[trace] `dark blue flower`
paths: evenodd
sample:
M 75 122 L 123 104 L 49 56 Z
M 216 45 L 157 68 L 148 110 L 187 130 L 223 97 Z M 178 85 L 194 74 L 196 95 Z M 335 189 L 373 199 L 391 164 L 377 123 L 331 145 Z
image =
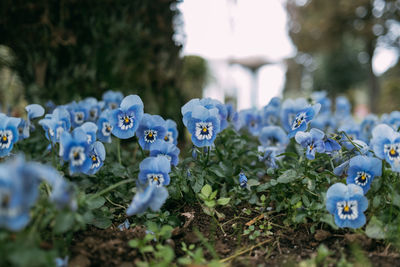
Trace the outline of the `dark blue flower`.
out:
M 329 188 L 326 195 L 326 207 L 329 212 L 334 215 L 335 223 L 338 227 L 342 228 L 346 227 L 353 228 L 359 228 L 363 226 L 366 222 L 366 218 L 363 212 L 368 208 L 368 202 L 367 198 L 363 195 L 363 191 L 361 187 L 357 185 L 353 184 L 345 185 L 341 183 L 336 183 Z
M 177 145 L 178 133 L 176 122 L 170 119 L 167 119 L 166 121 L 166 125 L 167 131 L 165 136 L 164 139 L 165 142 L 175 144 L 173 145 Z
M 295 137 L 296 142 L 300 144 L 303 148 L 306 148 L 306 157 L 311 160 L 315 158 L 315 152 L 322 153 L 326 150 L 325 149 L 323 139 L 325 135 L 323 132 L 317 129 L 313 128 L 308 132 L 297 132 L 296 136 Z
M 105 92 L 102 97 L 103 100 L 105 105 L 105 108 L 107 108 L 111 110 L 115 109 L 119 107 L 121 102 L 123 99 L 123 95 L 122 93 L 117 91 L 113 91 L 109 90 L 110 91 Z
M 87 136 L 85 132 L 81 128 L 77 128 L 72 132 L 72 136 L 69 132 L 64 131 L 61 136 L 60 141 L 60 151 L 59 153 L 63 160 L 69 162 L 69 166 L 70 174 L 78 173 L 80 172 L 84 173 L 88 172 L 92 165 L 92 159 L 88 156 L 89 152 L 89 145 L 87 141 Z
M 375 154 L 378 158 L 386 160 L 391 166 L 393 171 L 400 172 L 400 133 L 396 132 L 389 126 L 385 124 L 380 124 L 374 128 L 372 132 L 371 146 Z
M 152 185 L 153 184 L 157 186 L 167 186 L 170 182 L 169 172 L 171 171 L 171 166 L 170 162 L 167 157 L 163 156 L 159 156 L 157 157 L 150 157 L 146 158 L 140 163 L 139 168 L 140 170 L 138 178 L 139 178 L 139 181 L 142 185 L 148 183 Z
M 9 117 L 2 113 L 0 113 L 0 157 L 3 157 L 8 156 L 13 147 L 14 144 L 18 141 L 19 137 L 18 130 L 18 126 L 20 123 L 21 119 L 19 118 Z
M 132 201 L 126 212 L 127 216 L 131 216 L 136 214 L 140 214 L 144 212 L 149 208 L 154 211 L 158 211 L 164 203 L 168 196 L 168 192 L 166 188 L 161 186 L 157 186 L 154 184 L 150 184 L 142 191 L 137 192 Z
M 352 158 L 350 160 L 347 179 L 347 184 L 355 184 L 360 186 L 363 190 L 364 194 L 369 190 L 372 180 L 377 176 L 381 176 L 382 162 L 378 159 L 373 157 L 361 156 L 360 155 Z
M 163 140 L 167 132 L 166 123 L 162 117 L 158 115 L 152 115 L 145 113 L 140 123 L 136 133 L 140 146 L 145 150 L 150 150 L 157 140 Z
M 321 107 L 321 104 L 318 103 L 314 105 L 301 110 L 297 113 L 294 119 L 291 124 L 291 128 L 289 134 L 288 132 L 288 137 L 290 138 L 294 137 L 297 132 L 307 130 L 308 125 L 311 120 L 318 114 Z
M 166 156 L 170 161 L 172 166 L 177 166 L 179 159 L 178 157 L 180 152 L 179 148 L 175 145 L 171 143 L 166 143 L 165 141 L 159 140 L 154 143 L 155 144 L 151 147 L 150 154 L 151 157 L 155 157 L 159 155 Z
M 143 116 L 143 103 L 140 97 L 136 95 L 129 95 L 124 98 L 121 103 L 119 108 L 112 110 L 108 119 L 112 127 L 112 133 L 117 137 L 121 139 L 126 139 L 130 138 L 134 136 L 136 131 Z

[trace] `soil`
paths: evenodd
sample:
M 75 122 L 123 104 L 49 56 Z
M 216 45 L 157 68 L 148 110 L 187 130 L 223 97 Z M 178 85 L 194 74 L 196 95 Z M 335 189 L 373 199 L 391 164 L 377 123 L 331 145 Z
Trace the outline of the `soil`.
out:
M 185 225 L 174 229 L 172 238 L 165 242 L 174 248 L 177 257 L 183 256 L 185 252 L 181 251 L 181 243 L 194 244 L 201 247 L 206 242 L 214 247 L 221 261 L 234 266 L 292 266 L 302 261 L 316 256 L 318 247 L 323 244 L 332 252 L 325 262 L 329 266 L 334 266 L 344 254 L 349 262 L 358 262 L 361 266 L 363 259 L 375 266 L 400 266 L 400 254 L 396 249 L 382 241 L 370 239 L 363 235 L 352 233 L 344 230 L 340 231 L 330 231 L 318 228 L 313 235 L 309 231 L 309 225 L 302 225 L 295 229 L 286 227 L 281 224 L 282 214 L 275 214 L 271 211 L 265 215 L 255 214 L 246 215 L 245 213 L 235 214 L 231 208 L 225 208 L 220 211 L 226 216 L 219 222 L 202 212 L 201 207 L 184 207 L 181 214 Z M 143 238 L 145 234 L 145 228 L 136 226 L 135 228 L 122 231 L 116 227 L 117 223 L 108 229 L 103 230 L 92 227 L 76 234 L 70 249 L 71 255 L 69 266 L 77 267 L 98 266 L 118 266 L 125 267 L 136 266 L 135 262 L 144 260 L 138 251 L 128 246 L 128 241 L 135 238 Z M 272 227 L 267 234 L 263 234 L 251 241 L 248 235 L 243 235 L 243 230 L 250 225 L 255 225 L 266 224 L 270 222 Z M 212 259 L 211 253 L 204 249 L 206 259 Z

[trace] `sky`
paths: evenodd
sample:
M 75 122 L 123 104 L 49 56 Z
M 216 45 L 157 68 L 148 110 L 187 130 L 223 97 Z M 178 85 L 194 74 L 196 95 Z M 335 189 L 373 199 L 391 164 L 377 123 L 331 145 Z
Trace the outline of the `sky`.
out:
M 289 38 L 287 30 L 287 14 L 284 6 L 286 0 L 186 0 L 178 6 L 183 16 L 185 39 L 183 53 L 187 55 L 199 55 L 210 61 L 210 68 L 217 82 L 208 86 L 204 92 L 204 96 L 224 100 L 224 93 L 220 88 L 225 88 L 227 94 L 235 94 L 237 99 L 238 109 L 248 108 L 252 106 L 250 94 L 251 82 L 251 73 L 239 66 L 228 66 L 225 60 L 234 58 L 238 59 L 253 56 L 260 56 L 274 63 L 261 68 L 258 77 L 258 96 L 256 102 L 256 107 L 261 107 L 267 104 L 272 97 L 281 95 L 284 85 L 286 68 L 282 61 L 296 54 L 296 49 Z M 379 48 L 374 55 L 373 62 L 374 72 L 378 75 L 397 62 L 397 55 L 394 50 Z

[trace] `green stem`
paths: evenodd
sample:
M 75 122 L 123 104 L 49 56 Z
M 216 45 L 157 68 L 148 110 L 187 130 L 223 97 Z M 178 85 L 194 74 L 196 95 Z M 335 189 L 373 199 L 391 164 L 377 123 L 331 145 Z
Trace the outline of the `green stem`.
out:
M 348 133 L 346 133 L 343 131 L 340 132 L 340 133 L 345 135 L 349 142 L 357 149 L 360 154 L 363 154 L 359 148 L 359 145 L 355 144 L 347 134 Z
M 103 190 L 95 194 L 90 197 L 89 196 L 89 200 L 91 200 L 100 196 L 120 186 L 121 185 L 129 183 L 136 181 L 136 179 L 130 178 L 132 179 L 123 180 L 106 188 Z
M 121 139 L 117 138 L 117 151 L 118 161 L 120 165 L 122 165 L 121 158 L 121 151 L 120 144 L 120 140 Z

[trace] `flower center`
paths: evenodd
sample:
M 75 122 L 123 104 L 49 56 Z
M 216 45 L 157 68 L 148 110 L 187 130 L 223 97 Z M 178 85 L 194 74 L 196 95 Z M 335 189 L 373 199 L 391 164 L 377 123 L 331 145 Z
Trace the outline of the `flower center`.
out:
M 97 161 L 97 158 L 94 154 L 92 157 L 92 161 L 95 162 Z
M 393 161 L 394 160 L 400 160 L 400 144 L 398 143 L 394 144 L 387 144 L 384 146 L 384 150 L 386 154 L 387 153 L 389 160 Z
M 147 177 L 150 184 L 154 184 L 158 186 L 162 186 L 163 182 L 164 182 L 164 178 L 163 174 L 158 174 L 150 173 L 152 174 L 147 174 Z
M 147 143 L 154 143 L 156 141 L 157 135 L 157 131 L 149 129 L 149 130 L 144 131 L 145 135 L 144 138 Z
M 0 149 L 4 149 L 4 148 L 8 149 L 10 146 L 12 142 L 13 135 L 12 131 L 8 130 L 4 130 L 6 131 L 0 131 Z
M 203 139 L 210 140 L 213 136 L 213 126 L 211 122 L 197 122 L 196 125 L 195 135 L 198 140 L 205 140 Z
M 358 218 L 358 202 L 355 200 L 350 200 L 346 201 L 341 201 L 337 202 L 337 210 L 339 218 L 343 220 L 354 220 Z
M 84 151 L 84 148 L 80 146 L 75 146 L 77 147 L 72 147 L 70 152 L 69 157 L 70 160 L 72 165 L 74 166 L 78 166 L 82 165 L 86 158 Z
M 123 130 L 127 130 L 133 127 L 133 116 L 125 115 L 123 116 L 119 116 L 119 118 L 118 127 L 122 129 Z

